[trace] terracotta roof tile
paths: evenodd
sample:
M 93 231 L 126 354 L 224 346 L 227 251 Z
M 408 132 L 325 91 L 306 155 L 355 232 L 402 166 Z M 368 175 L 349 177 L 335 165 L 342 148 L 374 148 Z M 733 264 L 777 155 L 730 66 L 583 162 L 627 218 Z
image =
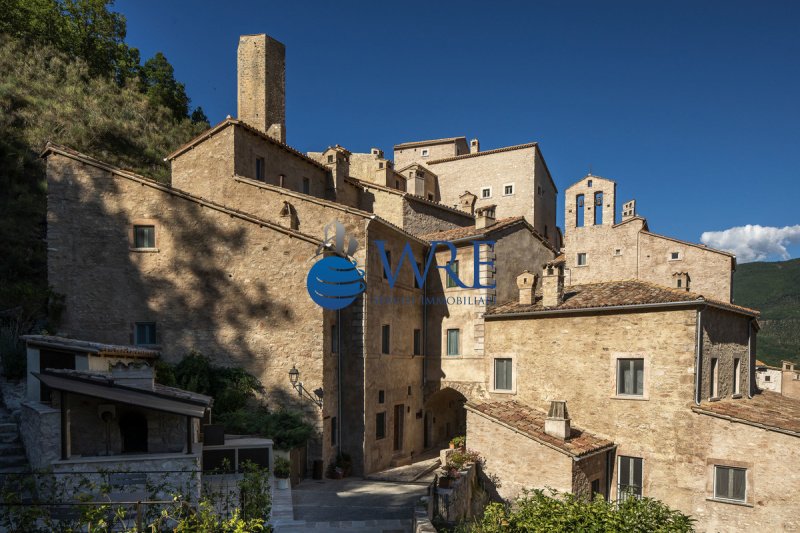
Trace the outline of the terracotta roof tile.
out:
M 638 280 L 625 280 L 590 284 L 569 286 L 564 288 L 564 298 L 560 306 L 544 308 L 540 292 L 536 295 L 533 305 L 523 305 L 513 301 L 501 304 L 488 311 L 486 316 L 516 313 L 529 313 L 607 308 L 635 305 L 682 303 L 708 304 L 757 317 L 758 311 L 725 302 L 704 298 L 702 295 L 680 289 L 670 288 Z
M 547 416 L 545 412 L 530 407 L 516 401 L 499 401 L 497 402 L 475 403 L 470 402 L 465 405 L 467 409 L 485 416 L 495 421 L 511 427 L 532 439 L 543 444 L 560 450 L 568 455 L 576 457 L 615 446 L 614 443 L 573 426 L 571 428 L 571 436 L 566 441 L 544 433 L 544 423 Z
M 440 240 L 456 240 L 473 236 L 483 235 L 489 232 L 493 232 L 508 227 L 525 219 L 521 216 L 498 219 L 494 224 L 485 228 L 478 229 L 474 225 L 442 231 L 421 235 L 421 238 L 429 241 Z
M 727 399 L 711 402 L 703 402 L 698 406 L 693 406 L 692 410 L 699 413 L 722 418 L 732 421 L 764 427 L 782 432 L 800 436 L 800 399 L 791 398 L 771 391 L 762 391 L 751 399 Z
M 89 353 L 99 356 L 126 356 L 142 358 L 157 358 L 161 352 L 156 349 L 150 349 L 139 346 L 121 345 L 117 345 L 93 342 L 56 336 L 42 335 L 26 335 L 22 337 L 29 345 L 45 347 L 66 349 L 65 350 L 85 353 Z

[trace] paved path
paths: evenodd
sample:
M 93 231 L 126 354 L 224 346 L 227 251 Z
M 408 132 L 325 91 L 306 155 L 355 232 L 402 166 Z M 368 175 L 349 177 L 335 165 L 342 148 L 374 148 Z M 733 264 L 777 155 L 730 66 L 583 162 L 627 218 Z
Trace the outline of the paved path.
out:
M 411 518 L 415 502 L 426 493 L 426 485 L 421 483 L 392 483 L 351 478 L 340 480 L 305 480 L 291 490 L 294 520 L 286 520 L 286 491 L 274 491 L 273 517 L 277 519 L 276 512 L 280 513 L 282 519 L 274 520 L 276 533 L 287 533 L 299 531 L 312 531 L 317 533 L 350 531 L 364 533 L 406 533 L 411 531 Z
M 403 483 L 416 482 L 432 482 L 435 472 L 440 465 L 439 450 L 434 450 L 425 453 L 416 458 L 416 462 L 408 465 L 397 467 L 368 475 L 366 479 L 377 481 L 390 481 Z

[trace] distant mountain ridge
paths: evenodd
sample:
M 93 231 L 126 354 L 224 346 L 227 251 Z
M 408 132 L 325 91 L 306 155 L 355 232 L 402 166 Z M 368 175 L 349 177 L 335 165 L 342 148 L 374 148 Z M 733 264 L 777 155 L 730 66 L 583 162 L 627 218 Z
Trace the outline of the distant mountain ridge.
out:
M 800 362 L 800 258 L 778 262 L 756 262 L 737 265 L 737 269 L 734 275 L 734 300 L 736 304 L 757 309 L 761 312 L 760 324 L 761 328 L 757 340 L 757 350 L 758 358 L 768 364 L 778 366 L 782 359 Z

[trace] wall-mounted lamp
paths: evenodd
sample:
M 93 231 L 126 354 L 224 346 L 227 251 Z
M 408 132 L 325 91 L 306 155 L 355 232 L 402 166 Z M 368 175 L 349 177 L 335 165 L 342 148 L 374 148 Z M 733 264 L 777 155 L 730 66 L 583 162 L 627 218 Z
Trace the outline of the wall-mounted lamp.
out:
M 323 388 L 318 388 L 313 391 L 314 395 L 313 396 L 304 388 L 303 384 L 299 380 L 300 372 L 294 364 L 292 368 L 289 372 L 290 381 L 293 387 L 301 397 L 305 394 L 307 398 L 321 408 L 323 405 Z

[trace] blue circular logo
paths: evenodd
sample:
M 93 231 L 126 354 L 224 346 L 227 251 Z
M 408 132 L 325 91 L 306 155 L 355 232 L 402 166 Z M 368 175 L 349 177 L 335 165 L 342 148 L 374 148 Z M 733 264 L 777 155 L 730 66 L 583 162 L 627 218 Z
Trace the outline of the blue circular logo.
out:
M 364 279 L 364 271 L 357 268 L 356 262 L 339 256 L 327 256 L 315 263 L 310 270 L 307 277 L 307 290 L 313 301 L 325 309 L 338 310 L 350 305 L 356 298 L 366 290 L 366 283 Z

